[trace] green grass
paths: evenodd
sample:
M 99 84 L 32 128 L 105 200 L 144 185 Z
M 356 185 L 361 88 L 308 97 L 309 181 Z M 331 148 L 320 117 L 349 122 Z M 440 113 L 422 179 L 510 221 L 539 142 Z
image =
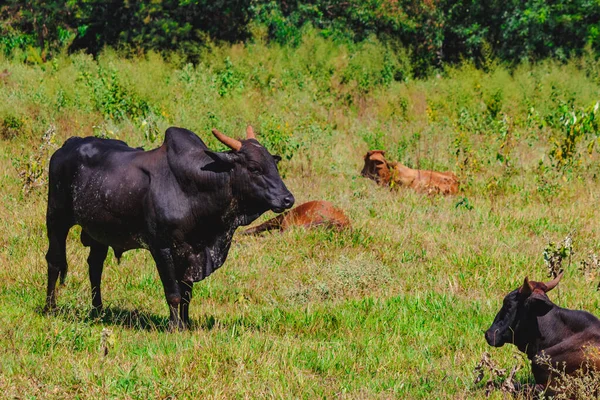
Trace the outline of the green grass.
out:
M 541 281 L 547 276 L 541 252 L 549 241 L 558 241 L 574 230 L 574 255 L 559 290 L 550 295 L 559 305 L 600 314 L 597 273 L 585 275 L 576 268 L 589 252 L 598 252 L 598 154 L 587 155 L 584 140 L 578 143 L 581 153 L 567 169 L 555 170 L 547 157 L 554 140 L 564 134 L 557 115 L 559 100 L 572 101 L 576 109 L 589 107 L 599 99 L 600 85 L 581 68 L 583 60 L 495 69 L 486 74 L 465 63 L 426 81 L 386 82 L 377 77 L 378 65 L 348 60 L 353 51 L 361 52 L 356 60 L 383 54 L 376 43 L 355 50 L 309 35 L 297 49 L 260 44 L 214 47 L 196 68 L 152 56 L 127 60 L 108 50 L 95 61 L 86 55 L 63 56 L 41 66 L 30 66 L 0 58 L 0 68 L 12 72 L 6 83 L 0 80 L 0 125 L 19 130 L 0 141 L 0 361 L 0 391 L 8 397 L 29 398 L 318 398 L 483 398 L 483 384 L 475 385 L 473 370 L 485 350 L 503 369 L 525 361 L 514 347 L 490 348 L 483 337 L 506 293 L 521 284 L 525 276 Z M 196 284 L 191 308 L 192 330 L 180 333 L 167 333 L 167 306 L 151 255 L 143 250 L 125 253 L 119 265 L 109 252 L 102 284 L 106 313 L 98 319 L 90 318 L 91 298 L 84 250 L 75 227 L 68 238 L 69 276 L 58 294 L 59 313 L 42 316 L 46 282 L 45 185 L 24 194 L 19 172 L 45 167 L 50 151 L 39 150 L 42 133 L 55 124 L 54 148 L 70 135 L 95 135 L 125 139 L 132 145 L 150 148 L 161 144 L 163 131 L 172 124 L 195 130 L 212 148 L 223 149 L 209 133 L 213 126 L 230 135 L 241 136 L 246 123 L 252 123 L 266 147 L 285 156 L 280 171 L 298 203 L 320 199 L 332 201 L 348 213 L 354 229 L 344 232 L 296 229 L 260 237 L 235 237 L 227 263 L 207 280 Z M 456 171 L 462 183 L 458 197 L 428 197 L 402 190 L 390 191 L 360 177 L 364 152 L 377 146 L 386 149 L 389 157 L 415 167 Z M 102 330 L 111 330 L 106 357 L 101 349 Z M 520 382 L 532 381 L 528 365 L 516 375 Z M 498 152 L 508 157 L 508 163 L 498 159 Z

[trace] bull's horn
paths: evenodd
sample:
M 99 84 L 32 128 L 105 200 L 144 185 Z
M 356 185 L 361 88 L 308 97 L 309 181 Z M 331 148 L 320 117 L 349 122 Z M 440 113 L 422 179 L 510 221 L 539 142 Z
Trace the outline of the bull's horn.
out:
M 552 281 L 545 283 L 546 287 L 545 293 L 551 290 L 555 287 L 556 287 L 559 282 L 561 279 L 564 273 L 564 272 L 561 271 Z
M 231 138 L 220 132 L 216 129 L 212 128 L 212 132 L 217 139 L 224 144 L 230 148 L 235 151 L 239 151 L 242 147 L 242 143 L 239 141 L 235 139 Z
M 526 294 L 530 294 L 533 292 L 533 288 L 527 277 L 525 277 L 523 286 L 519 289 L 519 293 Z
M 256 139 L 256 138 L 255 134 L 251 125 L 248 125 L 246 129 L 247 137 L 247 139 Z

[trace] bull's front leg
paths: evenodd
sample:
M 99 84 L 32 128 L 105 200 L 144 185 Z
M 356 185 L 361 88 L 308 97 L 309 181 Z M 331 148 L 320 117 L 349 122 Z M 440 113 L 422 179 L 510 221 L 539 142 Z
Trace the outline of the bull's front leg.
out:
M 150 250 L 156 263 L 159 274 L 164 290 L 170 313 L 169 324 L 169 330 L 173 331 L 177 329 L 182 330 L 184 329 L 184 323 L 179 314 L 179 307 L 182 301 L 182 297 L 179 284 L 176 278 L 176 274 L 175 265 L 171 248 L 159 248 Z
M 189 281 L 181 281 L 180 284 L 180 292 L 182 296 L 182 300 L 180 304 L 180 318 L 182 321 L 185 328 L 189 328 L 190 324 L 189 317 L 189 308 L 192 296 L 193 286 L 193 282 Z

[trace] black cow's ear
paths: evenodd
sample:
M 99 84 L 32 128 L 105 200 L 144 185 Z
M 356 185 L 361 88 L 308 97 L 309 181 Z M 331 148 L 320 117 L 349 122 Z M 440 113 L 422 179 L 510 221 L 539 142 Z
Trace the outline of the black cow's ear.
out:
M 237 157 L 235 154 L 226 152 L 214 152 L 209 150 L 205 150 L 205 152 L 212 160 L 216 162 L 222 166 L 226 166 L 230 168 L 233 167 Z
M 277 164 L 283 159 L 278 155 L 273 155 L 273 158 Z
M 525 306 L 529 311 L 538 316 L 542 316 L 549 312 L 555 305 L 551 302 L 547 296 L 537 293 L 533 293 L 525 302 Z
M 215 152 L 208 150 L 204 151 L 212 160 L 220 163 L 229 164 L 234 164 L 235 162 L 235 157 L 232 153 L 222 152 Z

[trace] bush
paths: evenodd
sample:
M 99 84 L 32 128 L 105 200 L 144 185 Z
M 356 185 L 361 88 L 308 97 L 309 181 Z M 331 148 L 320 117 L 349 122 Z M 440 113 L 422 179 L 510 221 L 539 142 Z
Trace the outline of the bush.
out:
M 0 122 L 0 137 L 3 139 L 11 139 L 18 136 L 24 125 L 23 119 L 12 114 L 7 114 L 9 115 L 4 116 Z
M 549 155 L 552 164 L 555 168 L 563 170 L 567 167 L 573 167 L 579 163 L 580 155 L 580 150 L 579 143 L 583 140 L 587 140 L 586 148 L 589 154 L 593 152 L 599 139 L 598 135 L 599 123 L 597 116 L 600 103 L 599 101 L 586 109 L 576 109 L 563 102 L 559 107 L 559 115 L 560 129 L 559 134 L 552 138 L 551 143 L 551 148 Z
M 90 91 L 91 97 L 96 109 L 102 113 L 105 118 L 118 121 L 128 118 L 133 119 L 141 117 L 146 117 L 150 111 L 150 107 L 147 101 L 142 99 L 130 89 L 126 87 L 120 82 L 116 69 L 112 69 L 108 70 L 99 66 L 96 75 L 86 70 L 81 71 L 80 76 Z

